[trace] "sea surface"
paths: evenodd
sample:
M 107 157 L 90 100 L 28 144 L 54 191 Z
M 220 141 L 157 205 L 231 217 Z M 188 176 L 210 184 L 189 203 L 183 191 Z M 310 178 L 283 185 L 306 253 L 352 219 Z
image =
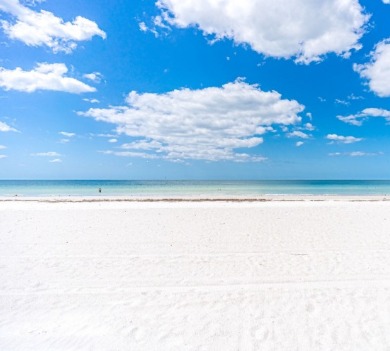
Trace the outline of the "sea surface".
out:
M 36 197 L 47 196 L 138 196 L 249 196 L 274 195 L 390 195 L 390 180 L 287 180 L 221 181 L 147 181 L 125 180 L 0 180 L 0 196 L 32 196 Z

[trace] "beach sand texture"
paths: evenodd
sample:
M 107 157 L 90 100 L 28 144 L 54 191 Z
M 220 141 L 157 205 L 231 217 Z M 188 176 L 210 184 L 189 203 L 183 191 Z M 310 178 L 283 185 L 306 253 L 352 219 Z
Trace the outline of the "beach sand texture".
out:
M 280 350 L 386 350 L 390 350 L 390 201 L 331 201 L 307 201 L 231 202 L 192 202 L 169 203 L 106 202 L 80 203 L 60 202 L 52 203 L 19 201 L 0 202 L 0 350 Z

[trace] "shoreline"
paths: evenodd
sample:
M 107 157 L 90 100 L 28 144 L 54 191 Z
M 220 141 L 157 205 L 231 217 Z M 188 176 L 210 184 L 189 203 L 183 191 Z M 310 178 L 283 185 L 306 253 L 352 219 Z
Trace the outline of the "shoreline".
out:
M 175 196 L 151 196 L 147 195 L 143 196 L 74 196 L 70 195 L 52 196 L 0 196 L 0 202 L 32 202 L 55 203 L 87 203 L 110 202 L 133 202 L 138 203 L 151 202 L 217 202 L 248 202 L 252 203 L 261 202 L 317 202 L 336 201 L 359 202 L 383 202 L 390 201 L 390 195 L 311 195 L 299 195 L 282 194 L 278 195 L 250 196 L 224 196 L 202 195 L 197 196 L 193 195 Z

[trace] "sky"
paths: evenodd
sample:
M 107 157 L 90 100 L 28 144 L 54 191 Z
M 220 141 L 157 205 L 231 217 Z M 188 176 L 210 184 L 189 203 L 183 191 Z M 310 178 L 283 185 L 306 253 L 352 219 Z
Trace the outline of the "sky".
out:
M 181 0 L 116 0 L 111 6 L 102 0 L 67 1 L 55 0 L 0 0 L 0 179 L 362 179 L 390 179 L 390 0 Z

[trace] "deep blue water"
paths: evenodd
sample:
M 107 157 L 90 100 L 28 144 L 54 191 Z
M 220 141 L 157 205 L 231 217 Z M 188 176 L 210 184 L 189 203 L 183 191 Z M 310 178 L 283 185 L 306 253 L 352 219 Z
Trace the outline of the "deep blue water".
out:
M 102 180 L 0 180 L 0 196 L 123 196 L 150 196 L 211 195 L 254 196 L 272 194 L 296 194 L 319 195 L 323 194 L 338 195 L 385 195 L 390 194 L 390 180 L 277 180 L 255 181 L 166 181 Z M 98 193 L 99 187 L 103 192 Z

